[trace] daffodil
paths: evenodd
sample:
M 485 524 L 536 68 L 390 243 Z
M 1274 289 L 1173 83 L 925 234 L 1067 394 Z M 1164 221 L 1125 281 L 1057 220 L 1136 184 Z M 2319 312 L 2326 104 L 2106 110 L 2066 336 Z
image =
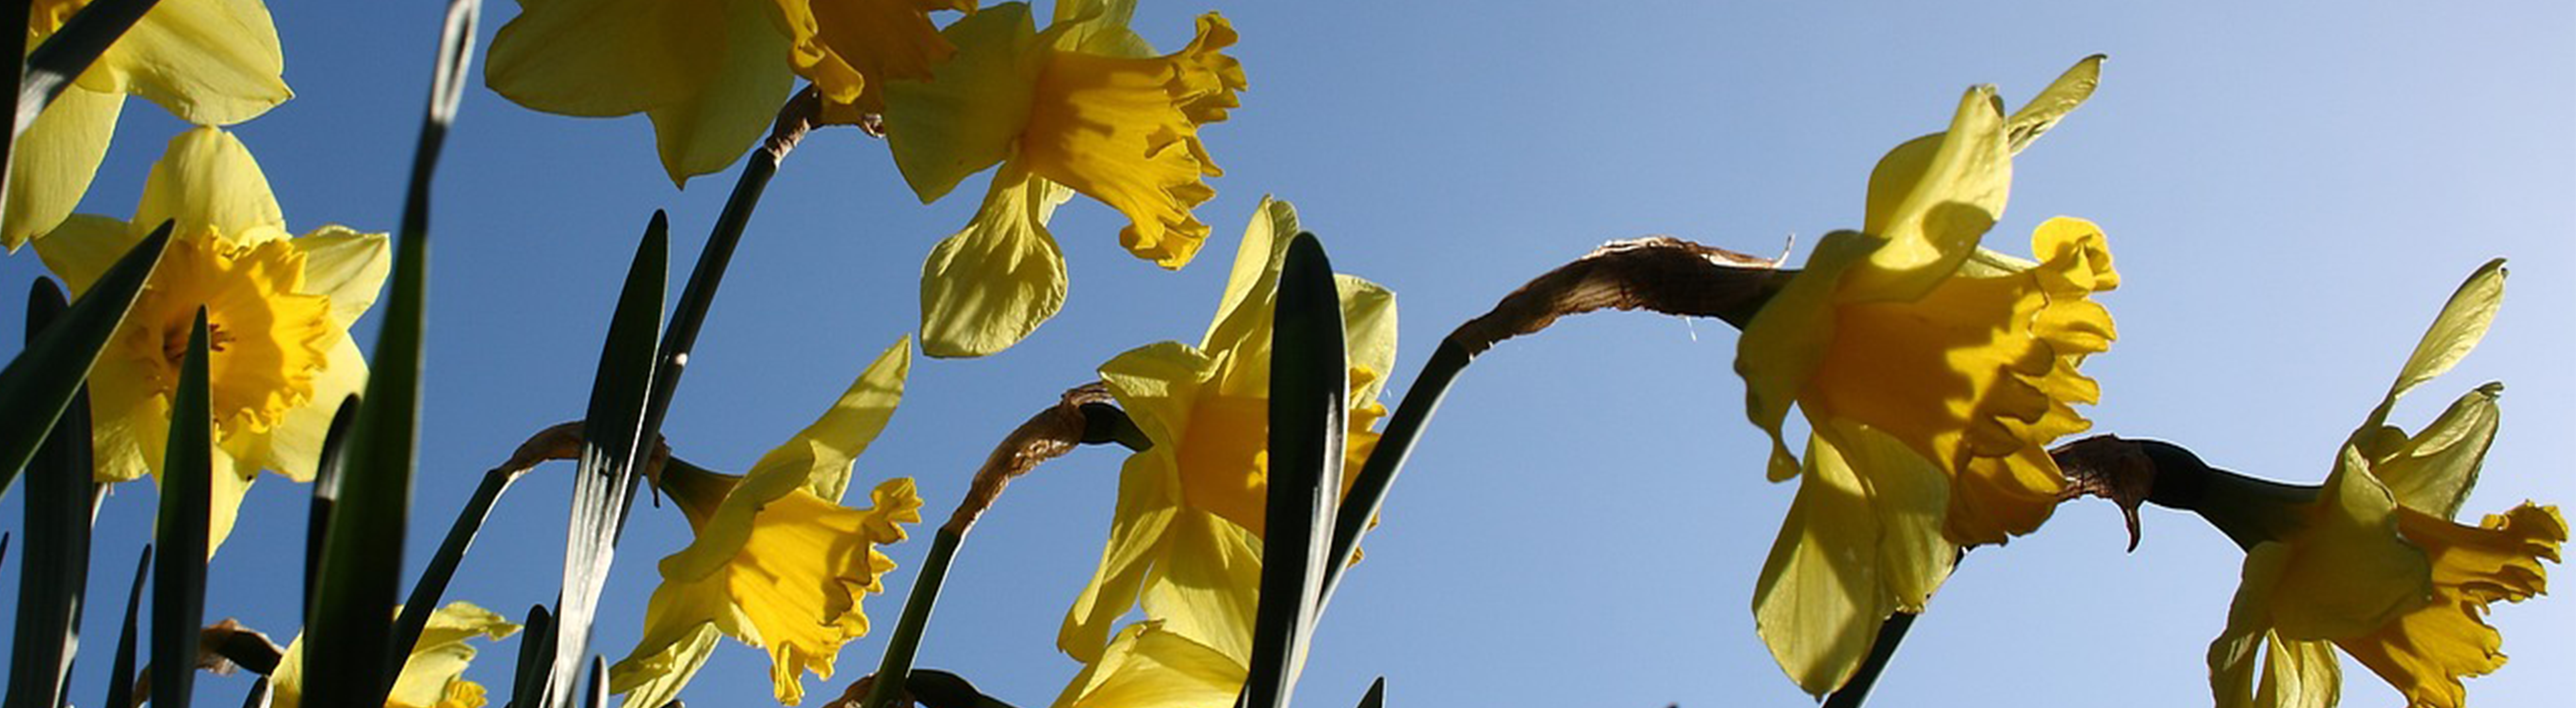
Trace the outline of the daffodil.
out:
M 684 513 L 697 536 L 689 546 L 659 563 L 663 584 L 650 596 L 640 645 L 611 669 L 611 691 L 629 694 L 628 705 L 659 706 L 671 701 L 711 654 L 719 633 L 769 652 L 776 698 L 789 706 L 802 700 L 802 672 L 829 679 L 840 646 L 869 632 L 869 623 L 860 606 L 864 594 L 882 592 L 881 576 L 895 564 L 875 547 L 905 539 L 903 524 L 920 522 L 920 502 L 910 478 L 890 478 L 870 491 L 871 506 L 855 510 L 839 504 L 855 459 L 885 426 L 901 396 L 911 350 L 908 336 L 881 355 L 820 419 L 760 459 L 745 477 L 700 471 L 674 459 L 658 482 Z
M 2114 334 L 2107 311 L 2088 297 L 2118 284 L 2101 231 L 2089 222 L 2061 217 L 2042 223 L 2032 236 L 2036 262 L 1985 250 L 1978 243 L 2002 213 L 2009 188 L 2011 156 L 2089 96 L 2098 76 L 2099 56 L 2080 62 L 2020 111 L 2006 116 L 1991 86 L 1968 90 L 1948 130 L 1901 144 L 1881 160 L 1871 175 L 1863 229 L 1825 235 L 1804 268 L 1744 329 L 1735 368 L 1747 381 L 1749 415 L 1772 436 L 1771 480 L 1805 475 L 1757 586 L 1754 607 L 1759 631 L 1793 681 L 1818 696 L 1839 687 L 1867 654 L 1879 622 L 1895 611 L 1919 612 L 1949 573 L 1961 546 L 1997 542 L 2035 528 L 2054 506 L 2065 479 L 2045 450 L 2050 441 L 2090 425 L 2070 404 L 2095 402 L 2097 386 L 2075 369 L 2086 355 L 2106 349 Z M 1794 404 L 1812 429 L 1803 463 L 1786 445 L 1785 419 Z
M 522 628 L 498 614 L 466 602 L 453 602 L 432 614 L 404 664 L 385 703 L 388 708 L 480 708 L 488 704 L 484 687 L 461 676 L 478 652 L 467 641 L 479 637 L 497 641 L 513 635 Z M 302 649 L 300 636 L 290 643 L 271 680 L 271 708 L 298 708 L 301 704 Z
M 31 123 L 11 154 L 4 223 L 0 223 L 0 244 L 12 251 L 55 228 L 74 211 L 102 161 L 127 95 L 142 95 L 191 124 L 226 126 L 253 118 L 293 96 L 282 78 L 283 62 L 277 35 L 267 10 L 259 0 L 165 0 L 155 5 Z M 32 53 L 89 0 L 37 0 L 32 7 L 25 48 Z
M 1110 642 L 1099 658 L 1089 663 L 1056 699 L 1053 708 L 1223 708 L 1234 704 L 1248 675 L 1248 655 L 1241 650 L 1249 644 L 1249 617 L 1240 625 L 1228 625 L 1235 635 L 1207 644 L 1166 628 L 1166 621 L 1150 619 L 1127 625 Z
M 229 534 L 240 498 L 263 468 L 302 482 L 312 479 L 326 430 L 340 402 L 363 388 L 367 364 L 347 330 L 374 303 L 388 270 L 387 237 L 330 225 L 292 239 L 266 179 L 242 142 L 222 130 L 200 127 L 176 137 L 149 174 L 133 221 L 77 214 L 36 245 L 42 260 L 75 293 L 84 291 L 123 254 L 166 219 L 174 223 L 171 243 L 150 280 L 88 376 L 98 481 L 112 484 L 158 473 L 164 457 L 178 372 L 198 307 L 207 309 L 216 455 L 210 552 Z
M 1209 232 L 1192 210 L 1215 194 L 1202 178 L 1221 174 L 1198 135 L 1201 125 L 1225 120 L 1246 82 L 1240 64 L 1221 52 L 1238 38 L 1229 23 L 1213 13 L 1198 18 L 1195 37 L 1180 51 L 1158 56 L 1126 26 L 1127 3 L 1059 3 L 1054 23 L 1041 33 L 1025 3 L 999 4 L 959 21 L 944 31 L 959 53 L 924 82 L 900 82 L 889 87 L 884 123 L 896 165 L 925 204 L 942 197 L 973 173 L 1000 163 L 975 220 L 934 250 L 923 271 L 924 350 L 934 356 L 981 356 L 1016 343 L 1061 307 L 1066 285 L 1062 256 L 1046 226 L 1054 207 L 1077 192 L 1096 198 L 1129 218 L 1120 241 L 1134 255 L 1175 270 L 1192 260 Z
M 571 116 L 612 117 L 644 112 L 653 123 L 661 162 L 674 183 L 725 168 L 766 131 L 798 76 L 811 80 L 825 101 L 865 113 L 882 112 L 887 81 L 928 78 L 931 68 L 955 52 L 929 17 L 939 10 L 973 11 L 974 0 L 520 0 L 522 12 L 498 31 L 490 51 L 485 80 L 493 90 L 530 109 Z
M 2340 647 L 2397 689 L 2409 706 L 2456 708 L 2466 703 L 2461 678 L 2488 674 L 2504 665 L 2500 634 L 2482 619 L 2497 600 L 2518 601 L 2545 592 L 2544 559 L 2555 562 L 2569 530 L 2557 507 L 2525 503 L 2473 526 L 2451 521 L 2466 499 L 2495 430 L 2496 383 L 2472 390 L 2416 436 L 2383 424 L 2400 395 L 2452 367 L 2483 335 L 2501 298 L 2505 270 L 2496 260 L 2471 277 L 2437 319 L 2381 403 L 2339 452 L 2332 472 L 2313 501 L 2288 508 L 2272 537 L 2239 539 L 2248 546 L 2242 583 L 2232 603 L 2225 631 L 2209 650 L 2212 684 L 2219 706 L 2332 706 L 2340 699 L 2340 669 L 2332 647 Z
M 1096 575 L 1071 609 L 1059 635 L 1058 648 L 1087 663 L 1100 662 L 1112 622 L 1138 605 L 1165 630 L 1234 656 L 1248 656 L 1247 639 L 1226 627 L 1249 624 L 1258 584 L 1258 540 L 1263 532 L 1271 330 L 1278 277 L 1290 236 L 1299 231 L 1296 213 L 1287 202 L 1264 200 L 1249 225 L 1214 322 L 1198 347 L 1167 341 L 1127 351 L 1099 369 L 1110 392 L 1154 445 L 1125 462 L 1110 535 Z M 1365 280 L 1337 275 L 1352 374 L 1345 486 L 1378 439 L 1369 429 L 1386 411 L 1376 400 L 1394 356 L 1396 321 L 1392 292 Z

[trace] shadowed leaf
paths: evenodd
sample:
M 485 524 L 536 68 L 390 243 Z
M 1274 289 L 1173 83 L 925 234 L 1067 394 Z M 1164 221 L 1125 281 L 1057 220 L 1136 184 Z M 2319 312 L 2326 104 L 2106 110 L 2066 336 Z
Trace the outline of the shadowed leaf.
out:
M 1350 383 L 1341 308 L 1330 264 L 1314 235 L 1300 233 L 1289 246 L 1279 282 L 1274 326 L 1268 438 L 1270 461 L 1260 600 L 1256 613 L 1247 682 L 1239 704 L 1251 708 L 1283 708 L 1288 705 L 1313 626 L 1333 530 L 1344 457 L 1347 394 Z
M 166 221 L 113 265 L 55 323 L 34 339 L 0 373 L 0 410 L 11 411 L 12 423 L 0 427 L 0 494 L 4 494 L 81 386 L 89 369 L 149 279 L 169 241 L 171 226 Z

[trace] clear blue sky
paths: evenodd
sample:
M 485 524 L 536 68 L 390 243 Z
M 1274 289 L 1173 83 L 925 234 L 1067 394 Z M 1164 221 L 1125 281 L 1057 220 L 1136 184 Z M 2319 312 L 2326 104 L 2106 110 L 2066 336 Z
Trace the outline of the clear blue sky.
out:
M 1117 249 L 1115 212 L 1080 198 L 1055 219 L 1074 279 L 1065 313 L 1015 349 L 984 360 L 916 362 L 907 400 L 854 479 L 916 476 L 936 518 L 1000 435 L 1117 352 L 1161 339 L 1195 340 L 1214 307 L 1240 228 L 1263 193 L 1293 200 L 1344 270 L 1390 285 L 1403 307 L 1398 393 L 1440 336 L 1528 278 L 1608 240 L 1661 232 L 1759 254 L 1858 223 L 1866 171 L 1889 146 L 1943 126 L 1963 87 L 1994 82 L 2016 104 L 2082 55 L 2109 53 L 2100 93 L 2017 162 L 2012 208 L 1987 244 L 2024 252 L 2029 228 L 2050 215 L 2086 216 L 2107 229 L 2125 287 L 2108 297 L 2122 340 L 2085 367 L 2105 388 L 2097 430 L 2180 441 L 2219 465 L 2288 481 L 2318 481 L 2446 295 L 2484 259 L 2512 258 L 2508 303 L 2480 351 L 2399 409 L 2410 428 L 2478 382 L 2505 380 L 2504 427 L 2467 514 L 2499 512 L 2522 500 L 2576 504 L 2564 443 L 2575 428 L 2576 245 L 2576 9 L 2561 3 L 2357 4 L 1832 3 L 1749 9 L 1730 3 L 1648 0 L 1579 10 L 1558 3 L 1212 3 L 1238 26 L 1251 86 L 1233 120 L 1203 133 L 1226 174 L 1199 215 L 1217 229 L 1202 263 L 1168 274 Z M 1300 694 L 1310 706 L 1346 705 L 1383 674 L 1394 705 L 1807 705 L 1752 632 L 1750 589 L 1793 488 L 1762 481 L 1763 438 L 1744 419 L 1727 325 L 1604 313 L 1500 346 L 1468 371 L 1428 433 L 1323 628 Z M 475 85 L 442 166 L 434 228 L 427 418 L 408 565 L 416 569 L 481 474 L 533 430 L 580 416 L 615 287 L 651 210 L 671 210 L 678 267 L 691 261 L 734 176 L 728 171 L 674 190 L 655 163 L 645 119 L 581 120 L 526 111 Z M 1975 554 L 1941 592 L 1881 684 L 1875 705 L 2194 705 L 2208 702 L 2202 654 L 2221 627 L 2242 554 L 2197 519 L 2151 508 L 2135 554 L 2107 503 L 2066 506 L 2038 535 Z M 775 181 L 725 285 L 665 432 L 684 457 L 736 471 L 810 421 L 879 350 L 915 326 L 920 259 L 974 209 L 974 189 L 925 208 L 902 186 L 880 142 L 843 128 L 811 136 Z M 441 2 L 276 4 L 294 100 L 237 130 L 267 170 L 294 231 L 333 221 L 388 232 L 396 219 Z M 1121 452 L 1086 448 L 1017 483 L 966 544 L 920 657 L 1021 705 L 1045 705 L 1079 666 L 1052 650 L 1055 628 L 1101 551 Z M 508 495 L 450 594 L 515 615 L 555 595 L 570 469 L 548 466 Z M 291 636 L 306 490 L 271 478 L 256 488 L 213 572 L 208 614 Z M 2576 597 L 2498 606 L 2511 665 L 2469 686 L 2479 706 L 2538 706 L 2576 693 Z M 76 701 L 95 702 L 119 600 L 155 502 L 148 485 L 126 485 L 104 506 Z M 686 543 L 677 511 L 638 505 L 595 641 L 613 660 L 633 645 L 656 560 Z M 136 101 L 82 211 L 129 217 L 146 168 L 180 125 Z M 697 706 L 769 702 L 762 654 L 728 643 L 684 696 Z M 32 252 L 0 259 L 0 352 L 15 352 Z M 1167 49 L 1182 43 L 1201 4 L 1146 2 L 1136 28 Z M 866 610 L 889 628 L 927 539 L 890 549 L 903 566 Z M 836 680 L 807 684 L 817 702 L 874 667 L 882 634 L 845 648 Z M 2397 696 L 2355 664 L 2345 687 L 2353 705 L 2389 705 Z M 506 680 L 511 639 L 468 674 L 490 686 Z M 201 681 L 205 700 L 233 701 L 249 680 Z M 23 492 L 0 501 L 0 527 L 18 528 Z M 505 0 L 487 7 L 485 37 L 517 11 Z

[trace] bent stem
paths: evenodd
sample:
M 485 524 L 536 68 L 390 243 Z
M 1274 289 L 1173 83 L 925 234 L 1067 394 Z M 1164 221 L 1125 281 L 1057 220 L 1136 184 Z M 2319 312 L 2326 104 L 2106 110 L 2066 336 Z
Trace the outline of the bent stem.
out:
M 1777 268 L 1778 262 L 1666 236 L 1609 242 L 1593 252 L 1538 277 L 1503 298 L 1492 310 L 1459 326 L 1440 343 L 1404 395 L 1375 448 L 1352 483 L 1337 514 L 1329 559 L 1321 586 L 1318 608 L 1328 605 L 1346 568 L 1356 560 L 1357 547 L 1424 428 L 1452 384 L 1474 358 L 1505 339 L 1538 333 L 1562 317 L 1607 309 L 1644 310 L 1678 316 L 1714 317 L 1741 329 L 1797 271 Z
M 848 693 L 864 693 L 864 708 L 888 708 L 902 695 L 922 636 L 948 570 L 962 541 L 982 513 L 991 507 L 1012 480 L 1034 469 L 1038 464 L 1063 455 L 1082 444 L 1116 443 L 1138 452 L 1152 446 L 1121 409 L 1116 408 L 1103 383 L 1095 382 L 1066 391 L 1058 403 L 1038 412 L 1008 435 L 988 456 L 973 479 L 970 490 L 937 533 L 910 592 L 876 673 L 854 685 Z M 848 705 L 846 697 L 832 706 Z

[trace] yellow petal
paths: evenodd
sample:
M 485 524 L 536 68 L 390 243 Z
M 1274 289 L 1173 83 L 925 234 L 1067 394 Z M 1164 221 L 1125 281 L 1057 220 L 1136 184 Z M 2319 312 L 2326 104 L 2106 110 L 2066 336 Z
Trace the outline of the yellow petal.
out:
M 2029 102 L 2013 113 L 2007 121 L 2007 133 L 2010 152 L 2017 154 L 2089 98 L 2099 83 L 2101 65 L 2106 55 L 2095 54 L 2077 62 Z
M 1080 662 L 1095 663 L 1100 660 L 1114 623 L 1137 603 L 1150 567 L 1168 554 L 1166 542 L 1179 511 L 1177 476 L 1167 445 L 1158 441 L 1156 449 L 1133 455 L 1124 463 L 1110 533 L 1095 574 L 1069 609 L 1057 639 L 1057 648 Z
M 140 479 L 153 475 L 164 459 L 172 410 L 170 398 L 162 393 L 146 367 L 126 357 L 101 357 L 93 366 L 88 382 L 93 418 L 93 442 L 96 482 L 109 484 Z
M 0 245 L 13 252 L 31 239 L 46 235 L 70 216 L 85 193 L 105 155 L 125 99 L 124 94 L 91 91 L 75 86 L 67 89 L 41 113 L 16 142 L 8 176 L 5 224 L 0 224 Z
M 2507 271 L 2504 260 L 2499 258 L 2488 262 L 2472 273 L 2447 302 L 2404 365 L 2389 392 L 2362 428 L 2364 432 L 2378 428 L 2399 397 L 2416 386 L 2449 370 L 2468 354 L 2484 336 L 2501 304 Z
M 36 251 L 48 269 L 58 277 L 73 297 L 80 295 L 142 239 L 142 234 L 135 233 L 124 221 L 95 215 L 77 214 L 65 219 L 50 236 L 36 241 Z
M 785 50 L 784 41 L 760 12 L 725 12 L 723 55 L 704 58 L 718 67 L 716 77 L 682 100 L 655 104 L 645 111 L 655 127 L 657 149 L 664 168 L 676 185 L 683 185 L 688 177 L 721 171 L 743 156 L 770 128 L 779 109 L 791 93 L 793 75 L 777 71 L 777 59 Z M 706 31 L 705 26 L 690 28 L 686 36 L 696 38 Z
M 881 576 L 895 567 L 891 559 L 873 549 L 867 530 L 872 515 L 823 500 L 797 484 L 801 479 L 773 476 L 788 481 L 786 494 L 769 497 L 757 486 L 768 480 L 748 479 L 725 499 L 714 520 L 706 524 L 690 547 L 661 561 L 664 587 L 649 604 L 666 604 L 665 615 L 712 620 L 717 628 L 750 646 L 767 649 L 776 696 L 782 703 L 796 704 L 804 693 L 800 675 L 809 671 L 828 680 L 840 646 L 869 632 L 869 621 L 859 606 L 864 593 L 882 592 Z M 638 656 L 661 653 L 639 647 Z M 659 602 L 667 589 L 674 600 Z M 648 605 L 648 627 L 655 611 Z
M 768 477 L 777 476 L 800 481 L 806 489 L 822 499 L 837 502 L 842 498 L 855 460 L 884 429 L 901 400 L 910 364 L 910 339 L 907 334 L 883 352 L 852 383 L 828 411 L 788 441 L 762 456 L 746 477 L 745 487 L 764 483 Z
M 1909 301 L 1917 298 L 1954 272 L 2005 209 L 2012 169 L 2003 120 L 1992 86 L 1970 89 L 1961 100 L 1949 130 L 1902 144 L 1882 159 L 1870 177 L 1864 231 L 1889 242 L 1848 275 L 1838 297 L 1844 301 Z
M 218 448 L 213 457 L 209 502 L 209 528 L 207 555 L 210 560 L 228 538 L 237 521 L 239 507 L 248 490 L 256 480 L 257 467 L 239 468 L 231 455 Z
M 265 7 L 257 0 L 171 0 L 157 4 L 82 76 L 79 84 L 91 90 L 135 93 L 159 104 L 186 121 L 202 125 L 228 125 L 253 118 L 294 95 L 282 79 L 283 61 L 276 30 Z
M 1290 238 L 1303 230 L 1294 206 L 1290 202 L 1265 196 L 1257 205 L 1239 244 L 1219 306 L 1200 347 L 1210 351 L 1233 348 L 1250 337 L 1268 315 L 1268 308 L 1246 306 L 1267 303 L 1275 298 L 1276 279 Z
M 2489 605 L 2498 600 L 2518 602 L 2546 591 L 2543 559 L 2555 561 L 2569 533 L 2556 508 L 2525 504 L 2503 515 L 2489 516 L 2480 527 L 2463 526 L 2410 508 L 2398 511 L 2400 530 L 2432 558 L 2433 600 L 2367 635 L 2340 640 L 2336 643 L 2406 696 L 2410 705 L 2449 708 L 2465 706 L 2466 692 L 2460 678 L 2489 674 L 2505 663 L 2501 634 L 2482 620 Z
M 478 652 L 467 640 L 478 638 L 497 640 L 514 635 L 521 627 L 498 614 L 460 600 L 435 611 L 424 626 L 421 635 L 405 662 L 387 699 L 387 708 L 446 708 L 455 697 L 462 674 Z
M 2294 554 L 2291 544 L 2267 541 L 2249 549 L 2241 584 L 2233 600 L 2224 633 L 2209 648 L 2210 682 L 2219 708 L 2326 708 L 2338 702 L 2341 670 L 2329 642 L 2322 640 L 2285 640 L 2270 628 L 2273 598 Z
M 1006 3 L 980 11 L 954 22 L 942 35 L 958 49 L 951 59 L 933 69 L 931 81 L 894 81 L 887 87 L 883 119 L 892 156 L 899 171 L 925 204 L 949 193 L 965 177 L 1004 160 L 1027 123 L 1045 54 L 1025 3 Z
M 1840 452 L 1841 462 L 1860 478 L 1871 513 L 1876 517 L 1879 574 L 1893 610 L 1922 613 L 1930 599 L 1953 570 L 1962 550 L 1943 536 L 1944 520 L 1949 505 L 1951 486 L 1942 471 L 1896 439 L 1861 425 L 1835 424 L 1824 427 L 1831 449 Z
M 720 79 L 731 43 L 748 40 L 769 51 L 764 74 L 785 75 L 777 63 L 787 47 L 775 30 L 758 26 L 767 41 L 734 32 L 717 41 L 704 35 L 711 27 L 741 28 L 727 16 L 747 16 L 766 24 L 768 18 L 756 7 L 736 2 L 694 2 L 670 0 L 520 0 L 522 11 L 497 32 L 490 47 L 485 76 L 488 87 L 522 106 L 547 113 L 593 117 L 620 116 L 694 100 Z
M 2431 566 L 2424 551 L 2402 540 L 2398 533 L 2396 500 L 2370 473 L 2358 451 L 2347 446 L 2308 516 L 2305 527 L 2296 537 L 2270 604 L 2273 623 L 2285 640 L 2335 639 L 2359 635 L 2382 626 L 2402 612 L 2419 607 L 2432 590 L 2429 581 Z
M 1145 616 L 1161 621 L 1161 629 L 1214 649 L 1240 666 L 1249 662 L 1261 571 L 1260 539 L 1238 526 L 1205 512 L 1183 511 L 1173 522 L 1167 562 L 1145 588 L 1140 600 Z
M 1810 695 L 1821 696 L 1840 687 L 1865 658 L 1881 621 L 1894 612 L 1881 574 L 1879 516 L 1873 512 L 1860 478 L 1823 436 L 1813 436 L 1806 457 L 1807 469 L 1757 582 L 1752 604 L 1758 632 L 1786 674 Z
M 1062 254 L 1046 225 L 1056 206 L 1070 198 L 1071 191 L 1008 165 L 993 179 L 993 186 L 972 223 L 936 246 L 923 266 L 920 296 L 924 353 L 934 357 L 978 357 L 1002 351 L 1027 336 L 1062 308 L 1068 283 Z
M 1079 674 L 1053 704 L 1058 708 L 1200 708 L 1231 705 L 1248 674 L 1243 664 L 1214 649 L 1148 622 L 1131 625 L 1120 632 L 1104 654 Z
M 296 482 L 310 482 L 315 475 L 323 442 L 341 401 L 363 392 L 368 373 L 366 360 L 352 338 L 343 333 L 332 344 L 323 367 L 313 373 L 311 394 L 306 403 L 286 409 L 277 425 L 265 430 L 243 430 L 234 433 L 220 444 L 239 459 L 247 470 L 273 470 Z
M 187 131 L 172 140 L 162 158 L 151 168 L 132 226 L 147 232 L 165 220 L 176 220 L 181 233 L 210 227 L 225 238 L 243 246 L 288 237 L 282 212 L 259 165 L 238 138 L 220 129 L 201 127 Z
M 626 700 L 640 706 L 669 704 L 712 654 L 721 635 L 710 621 L 690 624 L 665 639 L 656 634 L 649 623 L 645 639 L 635 652 L 610 668 L 611 692 L 626 695 Z
M 1336 285 L 1342 307 L 1348 365 L 1355 370 L 1373 372 L 1373 376 L 1364 382 L 1354 382 L 1358 386 L 1350 392 L 1350 404 L 1355 407 L 1371 404 L 1378 398 L 1385 385 L 1385 373 L 1393 370 L 1397 341 L 1397 319 L 1396 298 L 1392 291 L 1375 283 L 1349 275 L 1336 275 Z M 1366 425 L 1354 425 L 1354 429 L 1365 429 Z
M 1834 294 L 1842 277 L 1886 242 L 1860 233 L 1844 231 L 1830 233 L 1820 240 L 1803 270 L 1757 312 L 1740 337 L 1735 369 L 1746 382 L 1747 416 L 1770 435 L 1773 443 L 1767 466 L 1769 480 L 1777 482 L 1799 475 L 1800 463 L 1787 447 L 1782 431 L 1790 409 L 1814 376 L 1826 353 L 1834 346 L 1836 332 Z
M 343 328 L 353 325 L 377 300 L 389 271 L 390 261 L 389 239 L 384 233 L 362 233 L 339 225 L 327 225 L 306 235 L 292 240 L 291 244 L 305 255 L 306 292 L 329 297 L 333 319 Z
M 851 1 L 773 0 L 769 4 L 779 25 L 790 33 L 790 61 L 798 74 L 814 82 L 826 100 L 840 104 L 854 104 L 861 112 L 876 113 L 885 110 L 881 86 L 888 81 L 929 79 L 932 67 L 957 51 L 941 35 L 928 13 L 943 10 L 973 11 L 973 0 L 859 0 Z
M 1200 125 L 1224 120 L 1246 82 L 1240 64 L 1220 51 L 1236 42 L 1237 35 L 1223 18 L 1211 13 L 1199 19 L 1197 35 L 1186 49 L 1160 58 L 1119 58 L 1064 51 L 1050 53 L 1020 146 L 1033 171 L 1120 210 L 1132 223 L 1121 232 L 1121 242 L 1132 254 L 1175 269 L 1192 259 L 1209 229 L 1190 212 L 1215 194 L 1200 178 L 1221 174 L 1197 135 Z
M 2497 401 L 2503 386 L 2492 382 L 2462 395 L 2434 421 L 2410 438 L 2400 434 L 2391 449 L 2366 451 L 2374 473 L 2389 489 L 2401 506 L 2442 518 L 2453 517 L 2472 489 L 2501 419 Z

